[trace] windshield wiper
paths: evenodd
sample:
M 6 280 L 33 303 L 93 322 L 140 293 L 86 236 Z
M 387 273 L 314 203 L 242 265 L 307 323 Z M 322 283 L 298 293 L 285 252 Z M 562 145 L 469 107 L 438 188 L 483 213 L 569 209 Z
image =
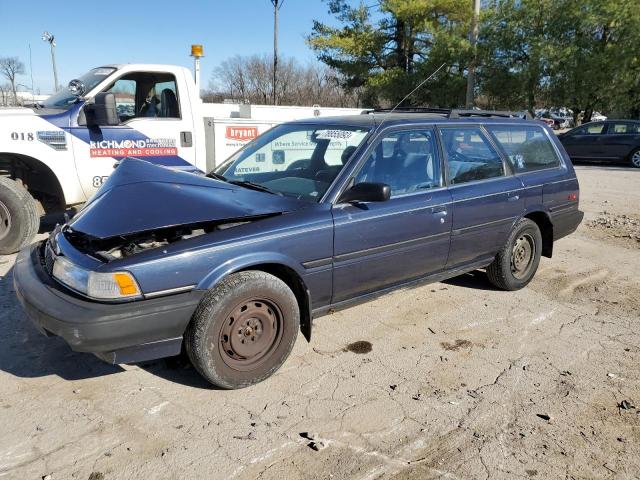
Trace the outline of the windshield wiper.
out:
M 281 196 L 284 194 L 272 190 L 267 187 L 260 184 L 245 180 L 227 180 L 229 183 L 251 189 L 268 193 Z
M 210 171 L 206 176 L 211 178 L 225 182 L 228 182 L 228 179 L 222 175 L 218 174 L 213 171 Z

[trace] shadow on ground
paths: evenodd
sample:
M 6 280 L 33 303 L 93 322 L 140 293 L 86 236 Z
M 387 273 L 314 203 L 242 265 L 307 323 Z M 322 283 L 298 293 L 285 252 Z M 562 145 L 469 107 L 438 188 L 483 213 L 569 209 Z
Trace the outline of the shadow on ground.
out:
M 485 271 L 477 270 L 455 277 L 442 281 L 442 283 L 455 286 L 474 289 L 492 291 L 498 291 L 499 289 L 490 283 L 490 282 Z

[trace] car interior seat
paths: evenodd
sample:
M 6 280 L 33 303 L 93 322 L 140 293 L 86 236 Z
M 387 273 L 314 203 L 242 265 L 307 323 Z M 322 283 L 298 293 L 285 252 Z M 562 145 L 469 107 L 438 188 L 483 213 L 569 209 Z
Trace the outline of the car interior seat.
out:
M 166 89 L 162 90 L 161 94 L 160 107 L 160 117 L 165 118 L 178 118 L 179 116 L 178 102 L 175 94 L 172 89 Z

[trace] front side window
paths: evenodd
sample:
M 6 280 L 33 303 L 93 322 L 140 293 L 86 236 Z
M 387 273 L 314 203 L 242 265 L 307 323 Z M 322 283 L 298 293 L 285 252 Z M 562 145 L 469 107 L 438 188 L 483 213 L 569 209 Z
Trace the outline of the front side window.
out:
M 214 174 L 223 176 L 225 180 L 235 183 L 249 182 L 260 185 L 273 192 L 311 201 L 318 201 L 367 135 L 369 129 L 356 127 L 304 124 L 283 124 L 275 127 L 252 141 L 235 154 L 225 163 L 215 170 Z
M 457 127 L 440 129 L 443 146 L 447 160 L 449 179 L 450 184 L 458 184 L 504 176 L 505 172 L 503 163 L 499 154 L 492 146 L 480 128 L 476 127 Z
M 559 159 L 553 146 L 548 138 L 540 127 L 534 126 L 526 126 L 518 125 L 516 126 L 488 126 L 486 127 L 505 151 L 511 164 L 516 172 L 525 172 L 554 167 L 559 166 Z
M 166 73 L 144 72 L 135 72 L 124 76 L 115 81 L 106 91 L 115 94 L 117 112 L 122 123 L 135 118 L 180 118 L 176 81 L 174 76 Z
M 418 129 L 390 133 L 380 140 L 355 178 L 355 183 L 383 183 L 390 186 L 392 197 L 429 189 L 441 186 L 440 164 L 433 131 L 429 129 Z
M 572 131 L 572 135 L 597 135 L 602 134 L 604 127 L 604 123 L 600 122 L 599 123 L 587 124 L 580 127 Z

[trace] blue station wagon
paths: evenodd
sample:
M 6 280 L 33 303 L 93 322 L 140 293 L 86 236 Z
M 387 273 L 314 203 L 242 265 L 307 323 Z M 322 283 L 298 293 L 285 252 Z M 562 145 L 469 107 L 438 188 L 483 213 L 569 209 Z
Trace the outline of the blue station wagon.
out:
M 504 290 L 518 290 L 531 282 L 542 256 L 552 257 L 554 241 L 573 232 L 584 217 L 578 207 L 579 187 L 571 162 L 554 134 L 542 123 L 483 112 L 415 112 L 378 113 L 290 122 L 276 126 L 240 150 L 225 163 L 206 176 L 176 171 L 135 159 L 124 159 L 97 193 L 71 221 L 55 229 L 45 242 L 37 243 L 19 254 L 14 270 L 15 290 L 29 317 L 43 333 L 62 337 L 75 351 L 90 352 L 111 363 L 126 363 L 176 355 L 184 348 L 196 369 L 211 383 L 224 388 L 241 388 L 268 378 L 285 362 L 300 331 L 310 341 L 313 319 L 399 287 L 449 278 L 477 269 L 486 269 L 489 282 Z

